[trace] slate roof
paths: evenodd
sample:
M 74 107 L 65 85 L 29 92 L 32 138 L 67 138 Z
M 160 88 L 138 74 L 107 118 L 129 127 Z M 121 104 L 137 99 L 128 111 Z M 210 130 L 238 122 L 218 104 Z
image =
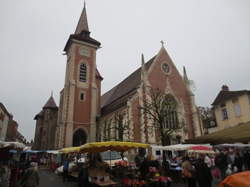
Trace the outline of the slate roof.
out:
M 103 95 L 101 97 L 101 108 L 107 107 L 107 106 L 121 98 L 137 88 L 140 85 L 141 81 L 141 67 L 140 67 L 131 74 L 125 79 L 116 86 L 114 87 Z M 146 64 L 145 62 L 145 69 L 148 70 L 153 62 L 156 56 L 152 57 Z
M 71 34 L 68 40 L 64 49 L 65 53 L 72 42 L 72 38 L 73 39 L 86 42 L 97 46 L 99 47 L 101 44 L 100 42 L 96 40 L 89 36 L 89 34 L 84 33 L 80 34 Z
M 53 97 L 51 96 L 47 102 L 43 107 L 43 109 L 50 108 L 48 109 L 53 109 L 53 108 L 57 109 L 58 108 L 55 102 Z
M 3 103 L 0 102 L 0 109 L 1 107 L 3 111 L 10 117 L 12 117 L 12 115 L 11 115 L 3 104 Z
M 96 40 L 91 37 L 90 36 L 90 32 L 88 26 L 87 15 L 86 11 L 86 7 L 84 4 L 84 7 L 78 23 L 74 34 L 71 34 L 68 40 L 64 49 L 65 53 L 66 52 L 68 48 L 71 44 L 73 39 L 80 41 L 83 41 L 97 46 L 98 48 L 101 44 L 100 42 Z
M 39 113 L 35 115 L 34 120 L 36 120 L 41 117 L 43 117 L 44 113 L 44 111 L 40 111 Z
M 219 93 L 212 104 L 213 106 L 217 105 L 226 101 L 240 96 L 246 94 L 250 94 L 250 90 L 246 90 L 234 91 L 225 91 L 223 90 L 219 92 Z

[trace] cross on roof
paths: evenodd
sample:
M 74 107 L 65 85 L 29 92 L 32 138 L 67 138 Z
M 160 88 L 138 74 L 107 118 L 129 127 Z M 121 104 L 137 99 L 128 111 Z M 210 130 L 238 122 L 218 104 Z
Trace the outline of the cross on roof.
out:
M 162 40 L 159 42 L 163 45 L 161 46 L 164 47 L 165 42 Z

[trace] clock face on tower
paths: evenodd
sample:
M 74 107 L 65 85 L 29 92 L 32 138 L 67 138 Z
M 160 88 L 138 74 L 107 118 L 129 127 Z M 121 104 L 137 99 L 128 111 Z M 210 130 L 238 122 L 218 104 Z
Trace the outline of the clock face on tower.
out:
M 168 64 L 167 63 L 163 63 L 162 66 L 162 68 L 165 73 L 169 73 L 170 72 L 170 68 Z
M 90 52 L 89 49 L 85 48 L 80 48 L 79 50 L 79 54 L 82 56 L 89 57 L 90 56 Z

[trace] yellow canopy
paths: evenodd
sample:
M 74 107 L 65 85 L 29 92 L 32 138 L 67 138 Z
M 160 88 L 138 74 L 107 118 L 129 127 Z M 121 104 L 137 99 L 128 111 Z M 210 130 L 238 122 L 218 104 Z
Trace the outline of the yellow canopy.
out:
M 80 147 L 67 147 L 69 148 L 64 148 L 60 150 L 59 151 L 59 152 L 66 153 L 72 153 L 79 152 L 80 151 Z
M 112 141 L 108 141 L 106 142 L 94 142 L 85 144 L 80 147 L 80 152 L 84 152 L 82 153 L 89 152 L 100 152 L 109 151 L 107 150 L 122 152 L 127 151 L 134 148 L 148 148 L 151 146 L 148 144 L 138 143 L 132 142 L 128 142 Z

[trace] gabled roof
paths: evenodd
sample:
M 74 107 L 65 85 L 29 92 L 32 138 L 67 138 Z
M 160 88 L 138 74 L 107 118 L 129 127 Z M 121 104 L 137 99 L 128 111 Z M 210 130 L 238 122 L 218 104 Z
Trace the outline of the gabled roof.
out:
M 246 90 L 232 91 L 227 91 L 221 90 L 217 96 L 212 104 L 213 106 L 217 105 L 226 101 L 240 96 L 246 94 L 250 94 L 250 90 Z
M 120 98 L 134 90 L 140 85 L 141 81 L 141 67 L 139 68 L 131 74 L 125 79 L 116 86 L 114 87 L 103 95 L 102 94 L 101 101 L 101 108 L 103 108 L 107 106 Z M 148 70 L 153 62 L 156 56 L 155 56 L 149 60 L 145 65 L 145 69 Z
M 2 108 L 2 109 L 6 114 L 7 115 L 11 118 L 12 116 L 8 111 L 4 105 L 0 102 L 0 108 Z
M 103 78 L 97 68 L 96 70 L 96 77 L 100 79 L 101 80 L 103 80 Z
M 57 109 L 58 108 L 54 100 L 53 96 L 52 95 L 44 106 L 43 109 L 48 109 L 46 108 L 51 109 Z

